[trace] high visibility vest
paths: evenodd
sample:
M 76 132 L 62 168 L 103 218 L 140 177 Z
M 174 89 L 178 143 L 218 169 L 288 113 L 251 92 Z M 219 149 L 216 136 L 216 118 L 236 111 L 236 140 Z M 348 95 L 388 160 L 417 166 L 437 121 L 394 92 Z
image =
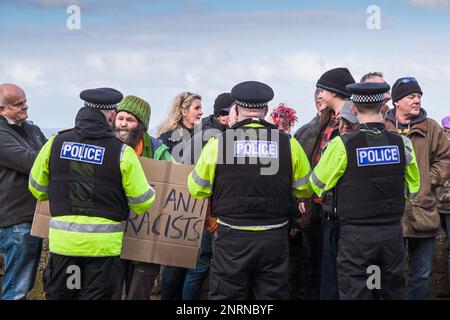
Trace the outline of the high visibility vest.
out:
M 101 217 L 119 222 L 127 219 L 129 214 L 129 207 L 122 185 L 122 176 L 120 170 L 120 162 L 121 152 L 124 145 L 114 137 L 110 137 L 98 139 L 83 139 L 72 129 L 58 134 L 55 138 L 52 146 L 49 164 L 50 178 L 49 192 L 50 196 L 50 210 L 53 217 L 68 215 L 80 215 Z
M 250 119 L 242 121 L 237 127 L 227 130 L 218 136 L 218 161 L 215 174 L 212 199 L 212 213 L 222 221 L 229 224 L 241 226 L 252 225 L 275 225 L 285 222 L 292 213 L 292 208 L 293 199 L 291 190 L 293 181 L 290 140 L 289 136 L 272 125 L 264 121 L 257 121 Z M 264 170 L 271 166 L 276 171 L 271 174 L 264 174 Z M 253 122 L 263 126 L 248 126 Z M 239 137 L 238 130 L 242 132 L 244 137 Z M 272 163 L 268 163 L 267 159 L 272 159 Z

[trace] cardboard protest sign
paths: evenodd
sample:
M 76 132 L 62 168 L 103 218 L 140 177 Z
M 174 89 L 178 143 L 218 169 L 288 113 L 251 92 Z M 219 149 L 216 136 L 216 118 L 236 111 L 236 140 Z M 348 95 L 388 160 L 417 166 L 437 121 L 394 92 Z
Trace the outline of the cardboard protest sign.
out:
M 159 161 L 141 158 L 141 163 L 148 180 L 156 192 L 156 199 L 151 209 L 143 215 L 137 215 L 131 211 L 128 221 L 123 222 L 124 236 L 121 258 L 125 259 L 190 268 L 195 266 L 200 246 L 207 207 L 207 199 L 203 200 L 194 199 L 190 195 L 187 188 L 187 176 L 192 170 L 194 166 L 176 164 L 165 161 Z M 36 209 L 31 232 L 32 235 L 44 238 L 48 237 L 48 229 L 51 217 L 48 202 L 38 202 Z

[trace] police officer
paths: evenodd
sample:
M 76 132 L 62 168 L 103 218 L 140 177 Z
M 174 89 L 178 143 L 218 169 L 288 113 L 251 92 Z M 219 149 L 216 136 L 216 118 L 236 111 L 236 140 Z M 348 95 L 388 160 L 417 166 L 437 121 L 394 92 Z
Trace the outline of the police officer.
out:
M 113 265 L 117 265 L 122 245 L 123 232 L 121 222 L 127 219 L 130 209 L 141 215 L 152 206 L 155 198 L 154 190 L 149 185 L 134 150 L 116 138 L 107 120 L 113 120 L 116 105 L 123 97 L 119 91 L 109 88 L 101 88 L 82 91 L 79 97 L 86 102 L 75 118 L 75 128 L 59 132 L 46 143 L 37 157 L 30 174 L 29 189 L 37 199 L 42 201 L 49 199 L 52 218 L 50 222 L 49 237 L 50 258 L 44 274 L 44 287 L 47 299 L 111 299 L 115 280 Z
M 247 81 L 233 87 L 231 94 L 237 106 L 238 122 L 230 129 L 215 137 L 211 138 L 202 151 L 198 162 L 188 179 L 188 187 L 192 196 L 199 199 L 211 197 L 212 207 L 212 215 L 216 217 L 219 224 L 213 246 L 213 258 L 210 272 L 209 299 L 288 299 L 288 235 L 287 226 L 292 210 L 292 193 L 297 197 L 309 197 L 313 194 L 308 181 L 310 166 L 304 151 L 295 139 L 290 137 L 273 125 L 263 120 L 268 110 L 268 103 L 274 96 L 273 90 L 266 84 L 254 81 Z
M 339 299 L 402 299 L 404 295 L 404 247 L 400 222 L 405 204 L 404 196 L 410 201 L 419 190 L 419 173 L 413 148 L 408 138 L 386 131 L 381 112 L 384 93 L 389 91 L 389 85 L 377 83 L 359 83 L 345 86 L 353 94 L 352 98 L 361 126 L 361 130 L 335 138 L 331 141 L 310 177 L 312 187 L 319 196 L 336 186 L 337 211 L 340 227 L 337 262 Z M 373 272 L 374 277 L 369 279 Z

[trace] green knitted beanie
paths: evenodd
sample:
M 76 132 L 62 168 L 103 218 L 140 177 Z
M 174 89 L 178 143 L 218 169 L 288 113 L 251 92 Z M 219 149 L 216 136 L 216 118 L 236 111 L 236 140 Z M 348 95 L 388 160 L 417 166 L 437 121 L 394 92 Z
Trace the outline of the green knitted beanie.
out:
M 144 100 L 140 98 L 135 96 L 129 95 L 124 98 L 117 106 L 116 113 L 122 111 L 126 111 L 131 113 L 139 120 L 143 123 L 145 130 L 148 130 L 150 118 L 151 110 L 150 104 Z

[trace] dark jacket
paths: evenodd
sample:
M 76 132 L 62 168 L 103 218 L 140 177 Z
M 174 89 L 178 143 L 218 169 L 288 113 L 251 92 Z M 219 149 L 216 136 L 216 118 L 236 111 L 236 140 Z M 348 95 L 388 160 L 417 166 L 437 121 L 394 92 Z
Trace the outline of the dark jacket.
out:
M 186 145 L 190 140 L 194 134 L 194 128 L 190 129 L 186 128 L 182 123 L 178 128 L 162 133 L 158 138 L 166 145 L 173 158 L 176 162 L 183 163 L 183 158 L 184 150 L 186 149 Z
M 328 124 L 332 117 L 334 113 L 331 109 L 327 108 L 320 113 L 320 117 L 317 116 L 307 125 L 312 124 L 305 128 L 299 133 L 302 128 L 301 128 L 296 132 L 295 136 L 298 141 L 297 134 L 298 134 L 306 138 L 303 139 L 306 141 L 305 147 L 299 140 L 299 142 L 304 148 L 306 154 L 310 162 L 312 169 L 317 163 L 316 159 L 320 151 L 321 153 L 320 146 L 322 137 L 322 133 Z M 313 208 L 313 200 L 308 198 L 305 202 L 306 209 L 306 213 L 302 216 L 302 222 L 305 226 L 310 223 L 314 223 L 315 224 L 320 223 L 321 219 L 319 215 L 315 214 L 316 212 Z M 339 130 L 338 125 L 333 131 L 330 140 L 335 137 L 339 135 Z M 314 124 L 318 121 L 318 125 Z
M 201 132 L 198 126 L 193 135 L 189 141 L 185 145 L 183 155 L 182 163 L 189 164 L 196 164 L 200 156 L 202 149 L 211 138 L 216 136 L 227 129 L 228 126 L 221 124 L 214 115 L 211 115 L 202 119 Z
M 0 163 L 0 227 L 7 227 L 22 223 L 31 223 L 33 218 L 36 202 L 36 200 L 28 190 L 28 182 L 30 170 L 39 151 L 46 141 L 46 138 L 40 129 L 30 121 L 23 122 L 21 126 L 9 124 L 6 118 L 0 115 L 0 146 L 1 150 Z
M 316 139 L 320 133 L 319 131 L 320 127 L 320 115 L 316 113 L 316 116 L 308 123 L 304 125 L 295 132 L 294 136 L 300 144 L 308 157 L 310 161 L 310 158 Z
M 49 169 L 50 175 L 49 192 L 50 212 L 53 217 L 70 215 L 95 216 L 119 222 L 128 219 L 129 209 L 127 198 L 122 185 L 122 173 L 120 167 L 120 161 L 123 144 L 114 134 L 105 117 L 100 110 L 89 107 L 84 107 L 79 110 L 75 120 L 75 128 L 60 132 L 54 139 L 51 148 L 51 154 L 49 160 Z M 81 161 L 72 161 L 78 157 L 68 154 L 63 155 L 64 143 L 88 144 L 93 148 L 103 148 L 104 152 L 100 162 L 94 164 Z
M 220 123 L 214 115 L 211 115 L 207 117 L 202 119 L 202 130 L 215 129 L 220 130 L 218 131 L 223 131 L 227 129 L 227 126 Z

